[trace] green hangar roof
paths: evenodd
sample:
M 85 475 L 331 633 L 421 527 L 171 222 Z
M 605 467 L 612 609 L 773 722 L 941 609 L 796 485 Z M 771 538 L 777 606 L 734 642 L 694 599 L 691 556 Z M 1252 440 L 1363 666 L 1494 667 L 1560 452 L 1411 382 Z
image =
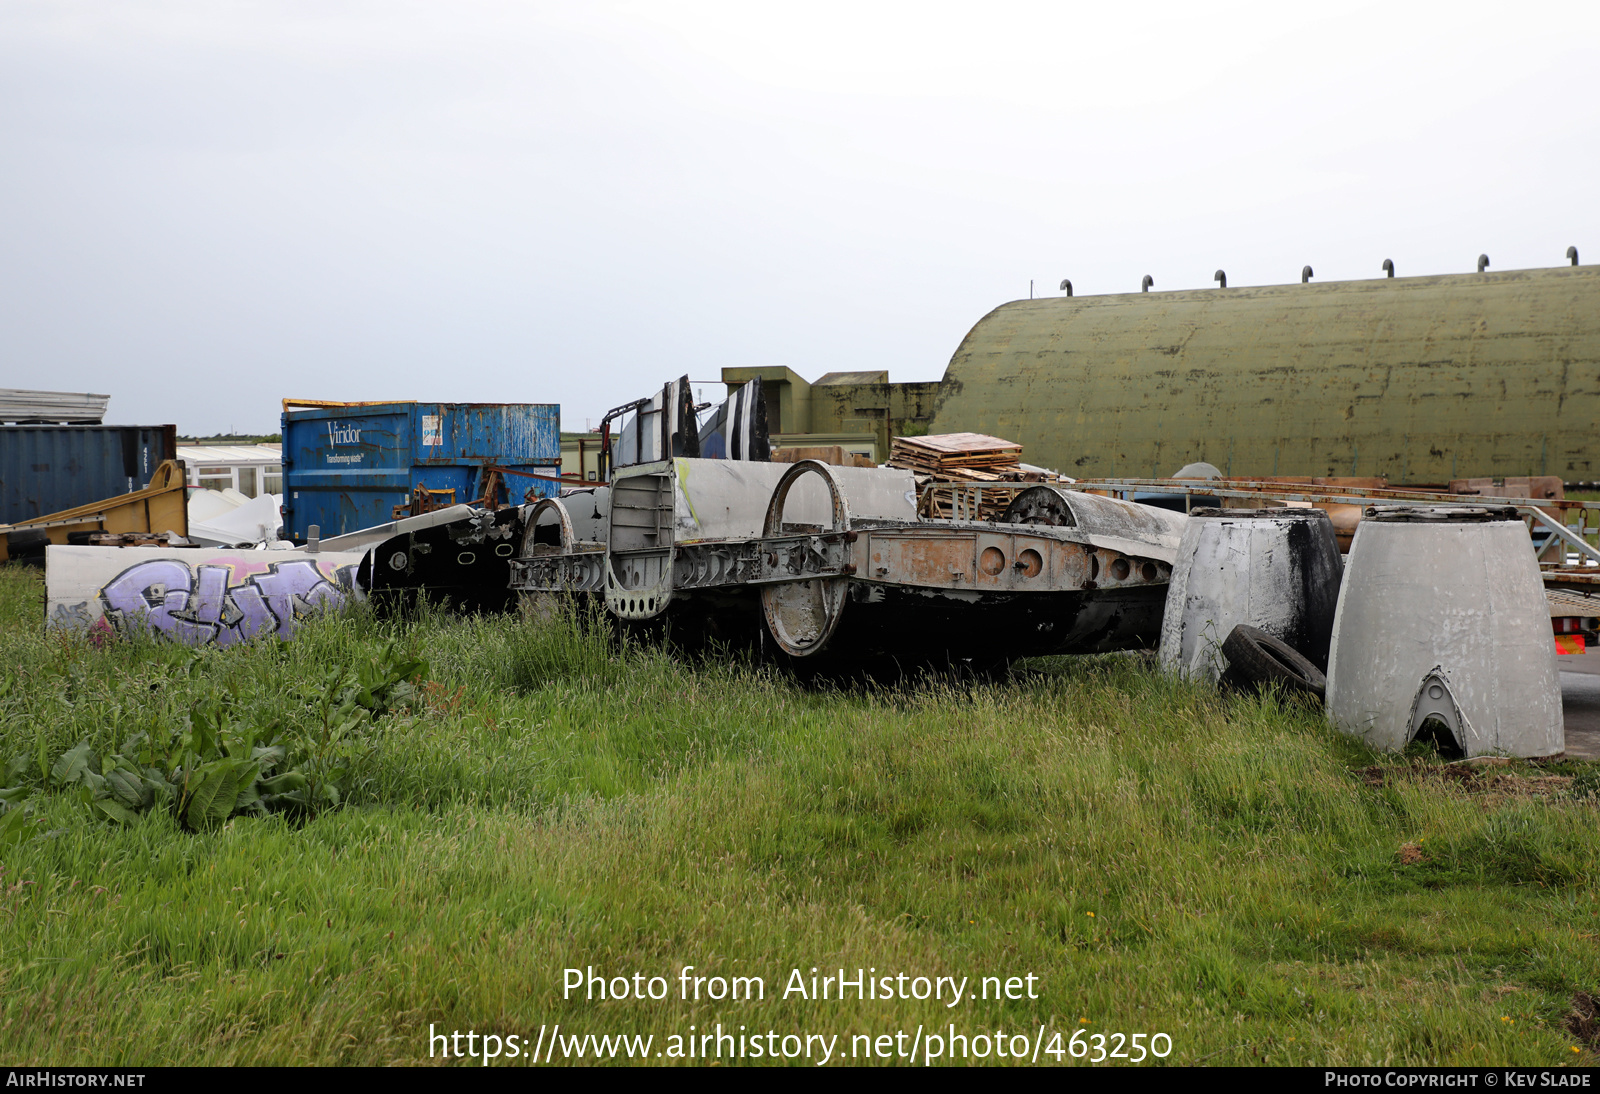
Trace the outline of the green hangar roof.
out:
M 1462 477 L 1547 474 L 1590 481 L 1600 476 L 1594 449 L 1600 421 L 1600 266 L 1018 301 L 996 308 L 971 329 L 949 364 L 934 410 L 931 432 L 975 431 L 1021 441 L 1025 460 L 1077 477 L 1169 475 L 1189 462 L 1208 461 L 1228 475 L 1387 475 L 1395 483 L 1441 482 Z

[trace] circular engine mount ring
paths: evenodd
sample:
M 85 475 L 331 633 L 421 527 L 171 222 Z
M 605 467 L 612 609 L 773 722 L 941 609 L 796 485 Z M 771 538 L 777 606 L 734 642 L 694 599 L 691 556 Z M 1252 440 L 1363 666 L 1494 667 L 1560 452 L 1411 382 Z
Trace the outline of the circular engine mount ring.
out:
M 845 577 L 821 577 L 807 580 L 763 585 L 761 591 L 762 610 L 768 632 L 781 650 L 791 657 L 804 658 L 820 652 L 827 644 L 837 627 L 846 603 L 849 579 Z M 814 474 L 821 477 L 829 492 L 832 518 L 829 535 L 850 532 L 850 522 L 845 496 L 827 465 L 815 460 L 801 460 L 792 465 L 775 486 L 763 524 L 763 537 L 783 536 L 783 511 L 792 487 L 803 475 Z
M 1037 486 L 1019 492 L 1012 500 L 1001 518 L 1001 522 L 1056 527 L 1076 527 L 1077 519 L 1064 493 L 1050 486 Z
M 560 532 L 560 548 L 562 552 L 570 552 L 575 539 L 575 535 L 570 515 L 563 502 L 559 498 L 547 497 L 536 503 L 526 519 L 519 557 L 528 558 L 533 556 L 539 516 L 547 510 L 553 510 L 558 516 Z

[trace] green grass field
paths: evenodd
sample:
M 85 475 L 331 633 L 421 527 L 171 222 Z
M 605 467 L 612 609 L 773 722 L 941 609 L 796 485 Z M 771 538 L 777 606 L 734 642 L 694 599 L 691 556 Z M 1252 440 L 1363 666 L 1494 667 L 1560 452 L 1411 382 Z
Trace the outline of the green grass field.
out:
M 1594 769 L 1577 763 L 1445 771 L 1435 756 L 1379 756 L 1327 730 L 1318 709 L 1228 697 L 1164 680 L 1143 657 L 1061 659 L 1031 666 L 1004 685 L 933 683 L 897 690 L 807 690 L 748 664 L 682 664 L 656 649 L 614 645 L 571 624 L 427 615 L 402 625 L 357 611 L 308 624 L 295 641 L 191 653 L 148 641 L 92 642 L 40 633 L 43 587 L 37 572 L 0 566 L 0 751 L 21 816 L 0 852 L 0 1059 L 9 1064 L 427 1064 L 431 1031 L 496 1035 L 505 1067 L 526 1063 L 540 1033 L 653 1036 L 647 1060 L 668 1063 L 691 1030 L 834 1037 L 834 1064 L 883 1048 L 957 1051 L 948 1031 L 1015 1049 L 1021 1034 L 1040 1044 L 1038 1063 L 1079 1063 L 1118 1046 L 1115 1034 L 1167 1034 L 1167 1064 L 1594 1064 L 1597 1033 L 1590 992 L 1600 996 L 1600 822 Z M 82 787 L 57 787 L 48 770 L 80 741 L 106 757 L 140 733 L 160 735 L 207 718 L 277 733 L 309 771 L 340 771 L 341 801 L 186 827 L 159 801 L 126 825 L 89 810 Z M 342 744 L 327 745 L 329 693 L 388 648 L 427 660 L 426 679 L 374 715 L 359 709 Z M 782 997 L 792 969 L 886 976 L 969 978 L 964 1001 Z M 665 1000 L 564 998 L 563 969 L 591 967 L 607 977 L 662 977 Z M 680 999 L 682 968 L 697 977 L 763 977 L 764 1000 Z M 986 976 L 1030 985 L 1036 998 L 972 999 Z

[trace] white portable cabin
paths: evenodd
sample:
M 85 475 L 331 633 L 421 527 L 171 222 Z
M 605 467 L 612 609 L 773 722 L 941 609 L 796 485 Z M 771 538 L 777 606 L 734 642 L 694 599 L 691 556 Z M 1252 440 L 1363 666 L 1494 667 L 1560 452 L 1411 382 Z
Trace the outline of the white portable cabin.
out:
M 252 445 L 178 445 L 176 455 L 185 462 L 188 486 L 218 491 L 235 490 L 249 499 L 265 494 L 283 494 L 282 456 L 280 444 L 256 444 Z

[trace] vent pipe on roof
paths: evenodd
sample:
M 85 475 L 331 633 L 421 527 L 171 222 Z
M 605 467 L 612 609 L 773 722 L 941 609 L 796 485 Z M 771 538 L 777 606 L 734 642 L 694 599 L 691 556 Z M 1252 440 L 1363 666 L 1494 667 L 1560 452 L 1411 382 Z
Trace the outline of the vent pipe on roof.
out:
M 1387 277 L 1392 278 L 1395 276 L 1394 265 L 1391 259 L 1387 258 L 1383 260 L 1381 268 L 1386 273 Z
M 1485 254 L 1480 254 L 1477 261 L 1477 272 L 1481 273 L 1485 271 L 1490 264 L 1489 257 Z
M 1305 265 L 1301 271 L 1302 283 L 1308 283 L 1314 274 L 1313 268 L 1309 265 Z
M 1141 292 L 1148 292 L 1153 283 L 1153 277 L 1147 274 L 1142 278 L 1141 287 Z
M 1071 297 L 1073 294 L 1072 282 L 1068 279 L 1063 279 L 1060 284 L 1060 289 L 1065 292 L 1066 296 Z
M 1575 246 L 1569 246 L 1566 251 L 1566 257 L 1569 259 L 1572 266 L 1576 266 L 1579 264 L 1578 251 Z
M 1225 271 L 1218 269 L 1214 274 L 1214 280 L 1219 283 L 1219 286 L 1225 288 L 1227 284 Z

